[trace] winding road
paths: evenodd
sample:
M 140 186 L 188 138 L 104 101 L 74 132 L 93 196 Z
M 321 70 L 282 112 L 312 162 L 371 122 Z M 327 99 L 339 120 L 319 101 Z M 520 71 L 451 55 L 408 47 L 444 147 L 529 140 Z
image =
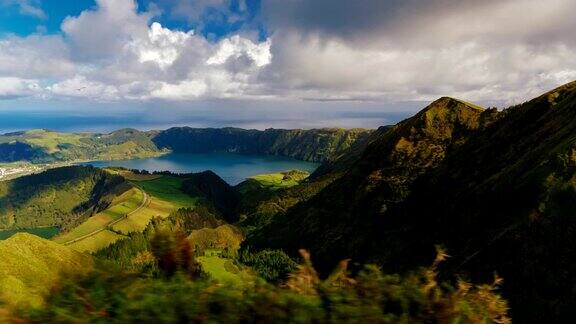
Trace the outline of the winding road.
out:
M 126 219 L 130 216 L 144 208 L 148 205 L 150 199 L 147 193 L 141 188 L 137 186 L 133 186 L 142 192 L 143 196 L 143 201 L 137 208 L 132 211 L 113 221 L 107 224 L 103 227 L 90 233 L 84 235 L 63 243 L 63 245 L 69 245 L 80 241 L 93 236 L 105 230 L 112 229 L 113 226 L 121 221 Z

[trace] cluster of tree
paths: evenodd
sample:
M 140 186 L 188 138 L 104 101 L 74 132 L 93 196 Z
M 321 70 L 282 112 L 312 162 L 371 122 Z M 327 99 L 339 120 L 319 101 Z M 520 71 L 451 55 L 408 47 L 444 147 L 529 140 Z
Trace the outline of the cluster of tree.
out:
M 156 267 L 152 267 L 150 256 L 154 250 L 153 241 L 157 233 L 165 232 L 178 233 L 186 237 L 191 234 L 193 230 L 208 228 L 214 228 L 223 224 L 211 211 L 207 206 L 200 206 L 193 209 L 179 209 L 166 218 L 153 218 L 150 223 L 143 232 L 136 232 L 130 233 L 128 237 L 117 241 L 106 248 L 98 251 L 95 255 L 99 259 L 107 261 L 116 265 L 122 269 L 133 271 L 144 271 L 153 272 L 157 270 Z
M 297 263 L 281 250 L 265 250 L 254 252 L 252 252 L 248 249 L 241 249 L 238 255 L 238 261 L 244 265 L 248 266 L 258 274 L 258 276 L 271 283 L 279 283 L 288 279 L 288 275 L 297 269 Z

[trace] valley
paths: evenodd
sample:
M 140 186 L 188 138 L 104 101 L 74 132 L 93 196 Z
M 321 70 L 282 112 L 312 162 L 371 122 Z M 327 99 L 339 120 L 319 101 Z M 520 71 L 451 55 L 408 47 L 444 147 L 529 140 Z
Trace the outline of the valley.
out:
M 509 313 L 520 320 L 553 311 L 561 319 L 572 305 L 570 292 L 557 281 L 572 282 L 552 260 L 559 255 L 564 259 L 576 251 L 572 244 L 558 246 L 552 238 L 562 236 L 564 242 L 571 242 L 569 234 L 573 224 L 569 216 L 575 195 L 573 190 L 574 108 L 576 104 L 576 83 L 570 83 L 520 105 L 499 112 L 446 96 L 435 101 L 414 116 L 393 126 L 382 127 L 348 146 L 347 150 L 327 157 L 319 168 L 311 170 L 288 170 L 252 175 L 233 186 L 213 171 L 191 173 L 153 172 L 104 165 L 100 168 L 79 165 L 53 169 L 0 183 L 0 225 L 12 235 L 20 229 L 32 232 L 57 227 L 60 231 L 47 245 L 89 257 L 126 275 L 147 278 L 145 283 L 128 280 L 129 289 L 111 288 L 114 293 L 127 294 L 137 287 L 183 285 L 222 285 L 244 297 L 249 289 L 263 289 L 283 300 L 293 293 L 313 299 L 321 295 L 339 308 L 338 293 L 354 298 L 366 293 L 360 285 L 377 285 L 372 289 L 406 289 L 406 285 L 415 284 L 416 295 L 401 297 L 422 306 L 421 318 L 439 313 L 427 311 L 436 304 L 427 299 L 437 295 L 448 308 L 459 302 L 471 308 L 457 315 L 472 320 L 480 318 L 507 322 Z M 540 298 L 551 285 L 567 298 L 542 302 Z M 381 307 L 377 316 L 409 316 L 406 310 Z M 525 284 L 537 275 L 547 279 L 546 283 Z M 21 233 L 13 235 L 17 241 L 34 235 Z M 1 244 L 15 244 L 5 234 Z M 364 299 L 353 307 L 361 309 Z M 68 307 L 55 301 L 54 307 Z M 226 300 L 235 300 L 233 292 Z

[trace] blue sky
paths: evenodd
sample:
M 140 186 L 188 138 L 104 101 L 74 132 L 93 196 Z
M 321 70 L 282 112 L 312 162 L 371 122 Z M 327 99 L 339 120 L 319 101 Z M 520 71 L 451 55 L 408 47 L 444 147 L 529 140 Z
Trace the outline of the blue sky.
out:
M 61 32 L 61 25 L 64 19 L 69 16 L 77 16 L 84 10 L 95 8 L 98 4 L 93 0 L 84 0 L 64 1 L 58 0 L 28 1 L 33 7 L 38 9 L 43 14 L 39 14 L 23 11 L 20 1 L 11 1 L 1 0 L 0 5 L 0 33 L 11 33 L 24 36 L 40 32 L 48 34 L 57 34 Z M 247 11 L 242 13 L 240 1 L 236 0 L 230 2 L 227 6 L 231 14 L 241 15 L 243 19 L 231 23 L 227 21 L 228 13 L 223 13 L 215 9 L 209 9 L 205 15 L 210 17 L 202 21 L 191 21 L 185 17 L 176 15 L 171 11 L 174 7 L 174 1 L 137 0 L 139 12 L 157 7 L 158 13 L 154 20 L 171 29 L 187 30 L 196 29 L 202 22 L 202 34 L 219 39 L 248 26 L 256 28 L 264 38 L 266 33 L 262 24 L 256 21 L 258 16 L 260 5 L 260 0 L 248 0 L 244 2 Z
M 338 0 L 0 0 L 0 111 L 10 122 L 0 123 L 0 132 L 11 124 L 23 126 L 35 117 L 34 127 L 46 120 L 46 127 L 74 128 L 74 120 L 83 120 L 84 129 L 107 120 L 142 127 L 187 123 L 196 125 L 300 128 L 340 126 L 373 128 L 385 123 L 392 123 L 415 112 L 440 96 L 452 96 L 485 105 L 504 107 L 524 101 L 576 78 L 576 21 L 571 15 L 576 9 L 576 1 L 570 0 L 497 0 L 435 0 L 423 1 L 363 0 L 359 2 Z

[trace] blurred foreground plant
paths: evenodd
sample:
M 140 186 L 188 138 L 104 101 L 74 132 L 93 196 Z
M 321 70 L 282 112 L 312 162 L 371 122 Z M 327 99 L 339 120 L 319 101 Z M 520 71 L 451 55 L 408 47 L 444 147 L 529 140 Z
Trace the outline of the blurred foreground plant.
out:
M 447 256 L 442 250 L 438 250 L 438 256 L 432 266 L 421 271 L 405 276 L 383 274 L 377 266 L 368 265 L 353 279 L 348 272 L 348 261 L 343 261 L 327 279 L 321 279 L 314 268 L 308 251 L 301 251 L 302 262 L 283 284 L 276 286 L 259 279 L 239 285 L 223 284 L 202 278 L 193 280 L 180 265 L 172 273 L 172 266 L 168 267 L 172 275 L 155 278 L 98 271 L 87 277 L 65 280 L 53 290 L 43 309 L 22 311 L 21 317 L 32 322 L 115 323 L 147 322 L 156 323 L 201 323 L 205 322 L 248 323 L 258 322 L 319 323 L 353 322 L 378 323 L 509 323 L 506 302 L 494 292 L 502 279 L 497 279 L 490 285 L 474 285 L 460 280 L 456 287 L 437 282 L 437 267 Z M 177 244 L 164 237 L 160 237 L 154 255 L 161 260 L 171 253 L 182 253 Z

